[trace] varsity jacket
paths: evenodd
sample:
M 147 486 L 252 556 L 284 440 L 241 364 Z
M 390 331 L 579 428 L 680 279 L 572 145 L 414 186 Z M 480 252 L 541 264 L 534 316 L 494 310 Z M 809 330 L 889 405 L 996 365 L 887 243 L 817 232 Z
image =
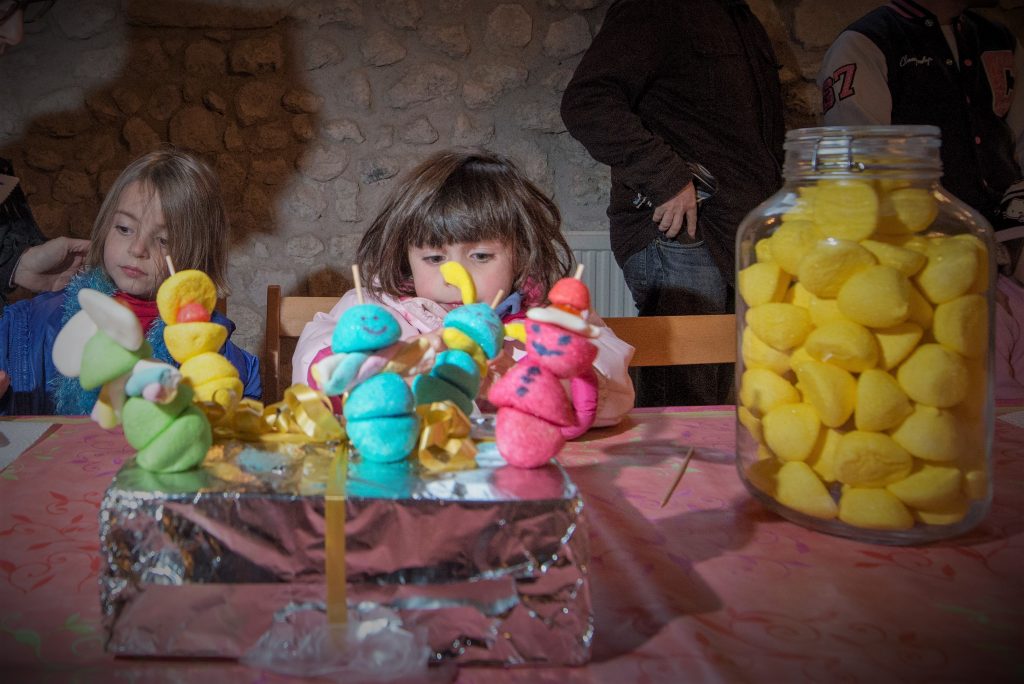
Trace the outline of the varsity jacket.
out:
M 894 0 L 888 5 L 874 10 L 849 26 L 837 39 L 828 52 L 819 73 L 824 121 L 827 125 L 887 124 L 928 124 L 940 127 L 942 138 L 941 156 L 944 170 L 942 182 L 946 189 L 993 220 L 1005 189 L 1021 177 L 1019 163 L 1024 144 L 1024 89 L 1014 87 L 1024 68 L 1024 58 L 1018 42 L 1007 28 L 968 10 L 944 28 L 932 13 L 912 0 Z
M 100 391 L 84 391 L 75 379 L 61 375 L 53 365 L 52 350 L 56 336 L 65 323 L 80 310 L 77 294 L 84 286 L 111 295 L 116 287 L 103 271 L 95 268 L 77 276 L 62 291 L 42 293 L 33 298 L 19 301 L 7 307 L 0 318 L 0 368 L 10 375 L 10 387 L 0 399 L 0 415 L 88 415 Z M 220 351 L 239 371 L 245 397 L 260 399 L 262 391 L 258 358 L 233 344 L 229 339 Z M 164 322 L 157 317 L 145 336 L 153 349 L 154 358 L 176 365 L 163 342 Z M 230 336 L 235 325 L 216 310 L 210 320 L 227 328 Z
M 784 121 L 777 60 L 762 25 L 741 0 L 618 0 L 610 6 L 601 27 L 562 96 L 561 113 L 567 129 L 596 160 L 611 167 L 611 190 L 608 210 L 611 246 L 619 264 L 661 235 L 652 219 L 653 209 L 679 193 L 691 179 L 690 162 L 702 163 L 718 181 L 717 193 L 701 204 L 697 236 L 704 239 L 727 281 L 733 280 L 735 230 L 746 214 L 780 187 Z

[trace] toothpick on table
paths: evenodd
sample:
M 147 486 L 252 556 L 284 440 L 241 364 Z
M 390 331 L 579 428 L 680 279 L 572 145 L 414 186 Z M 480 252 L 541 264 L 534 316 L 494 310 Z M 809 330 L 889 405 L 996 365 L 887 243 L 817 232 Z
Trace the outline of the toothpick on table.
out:
M 173 275 L 177 272 L 174 266 L 170 255 L 165 255 L 165 259 L 169 270 L 170 275 Z
M 490 305 L 490 308 L 495 309 L 500 302 L 501 302 L 504 295 L 504 290 L 499 289 L 495 295 Z
M 660 507 L 664 507 L 667 503 L 678 486 L 686 470 L 694 452 L 694 448 L 691 444 L 688 449 L 681 467 L 678 473 L 674 479 L 670 487 L 664 496 L 660 504 Z
M 583 272 L 584 270 L 584 264 L 578 264 L 576 271 L 573 277 L 578 280 L 580 280 Z
M 360 305 L 364 303 L 360 276 L 358 264 L 352 264 L 352 271 L 354 283 L 357 295 L 357 300 Z

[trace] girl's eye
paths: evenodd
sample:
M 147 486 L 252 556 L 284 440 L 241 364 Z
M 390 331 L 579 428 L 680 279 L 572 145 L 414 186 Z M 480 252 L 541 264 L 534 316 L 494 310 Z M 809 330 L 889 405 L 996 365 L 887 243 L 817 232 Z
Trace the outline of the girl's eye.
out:
M 132 231 L 129 227 L 122 225 L 115 225 L 115 229 L 119 234 L 124 235 L 130 235 Z
M 165 237 L 161 237 L 156 240 L 161 248 L 161 249 L 166 250 L 169 245 L 169 239 Z
M 438 265 L 444 262 L 445 257 L 442 255 L 429 255 L 423 257 L 423 261 L 429 264 Z
M 490 253 L 478 252 L 470 254 L 472 259 L 477 262 L 484 263 L 488 262 L 494 258 L 494 255 Z

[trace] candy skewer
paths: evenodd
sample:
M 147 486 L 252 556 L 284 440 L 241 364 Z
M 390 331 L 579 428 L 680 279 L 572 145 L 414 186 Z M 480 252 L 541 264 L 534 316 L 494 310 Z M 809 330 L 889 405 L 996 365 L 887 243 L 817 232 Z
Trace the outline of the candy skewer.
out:
M 490 309 L 495 309 L 502 300 L 504 294 L 504 290 L 499 289 L 495 295 L 490 305 Z
M 659 507 L 664 507 L 667 503 L 678 486 L 686 470 L 694 452 L 694 448 L 691 444 L 688 449 L 683 461 L 681 468 L 675 477 L 670 487 L 664 496 Z
M 170 255 L 165 255 L 165 260 L 167 264 L 169 271 L 170 275 L 175 275 L 176 271 L 175 266 L 174 268 L 173 262 Z
M 581 279 L 585 266 L 584 264 L 578 264 L 576 271 L 573 277 L 577 280 Z
M 358 264 L 352 264 L 352 270 L 353 278 L 357 296 L 357 301 L 361 306 L 364 302 L 359 269 Z

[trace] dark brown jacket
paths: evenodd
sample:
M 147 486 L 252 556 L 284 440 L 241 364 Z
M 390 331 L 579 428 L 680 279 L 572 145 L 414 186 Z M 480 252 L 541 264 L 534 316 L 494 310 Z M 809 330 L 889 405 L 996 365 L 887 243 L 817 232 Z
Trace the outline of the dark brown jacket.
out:
M 582 60 L 564 94 L 560 113 L 570 133 L 599 161 L 611 167 L 612 183 L 609 207 L 611 246 L 620 264 L 659 235 L 652 218 L 653 208 L 677 194 L 691 178 L 686 161 L 703 163 L 718 180 L 718 193 L 702 205 L 698 236 L 706 240 L 723 274 L 733 282 L 735 229 L 746 214 L 780 187 L 784 128 L 777 60 L 763 27 L 744 2 L 737 0 L 618 0 L 610 6 L 602 26 Z M 651 201 L 646 207 L 636 208 L 645 198 Z

